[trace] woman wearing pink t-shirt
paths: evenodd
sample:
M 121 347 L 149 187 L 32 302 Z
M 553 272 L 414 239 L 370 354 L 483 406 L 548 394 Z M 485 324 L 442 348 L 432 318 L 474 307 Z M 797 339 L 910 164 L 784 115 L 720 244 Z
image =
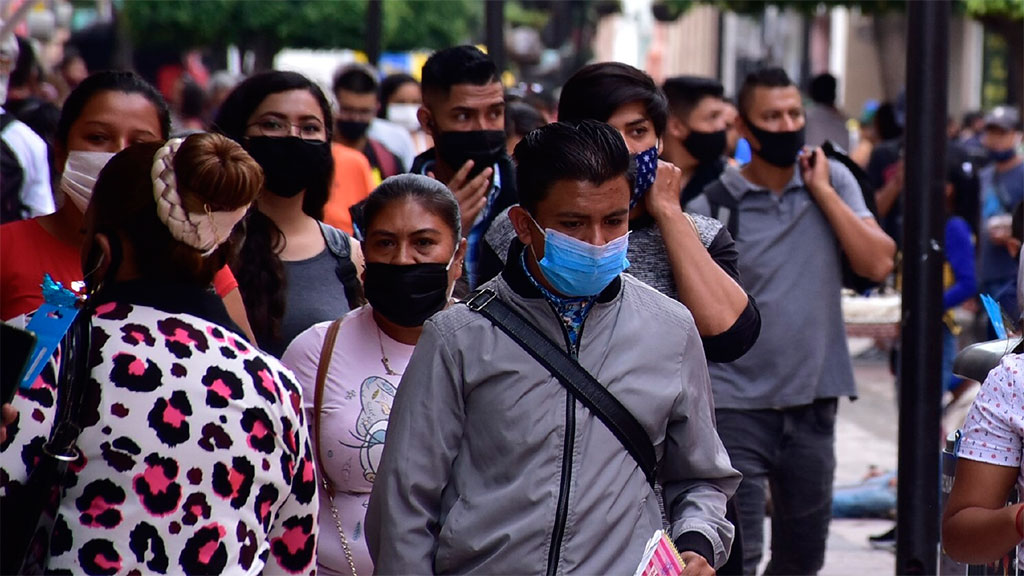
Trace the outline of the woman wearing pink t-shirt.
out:
M 999 365 L 989 373 L 967 416 L 958 452 L 955 480 L 945 511 L 942 525 L 943 545 L 947 553 L 956 560 L 974 564 L 985 564 L 997 561 L 1004 557 L 1024 540 L 1024 503 L 1006 505 L 1013 487 L 1024 497 L 1024 464 L 1021 459 L 1024 445 L 1024 341 L 1013 352 L 1003 357 Z M 1017 548 L 1018 567 L 1024 560 L 1024 550 Z
M 333 322 L 318 323 L 294 338 L 281 361 L 294 372 L 303 389 L 304 406 L 308 414 L 318 463 L 328 482 L 319 487 L 321 507 L 317 566 L 321 574 L 370 574 L 373 569 L 363 532 L 364 515 L 383 447 L 392 401 L 426 319 L 448 305 L 455 280 L 461 276 L 465 247 L 460 228 L 461 218 L 457 202 L 449 189 L 432 178 L 407 174 L 388 178 L 369 196 L 364 211 L 366 232 L 362 247 L 366 263 L 363 281 L 368 304 L 347 314 L 339 323 L 333 347 L 325 346 Z M 322 353 L 330 355 L 319 403 L 316 388 Z

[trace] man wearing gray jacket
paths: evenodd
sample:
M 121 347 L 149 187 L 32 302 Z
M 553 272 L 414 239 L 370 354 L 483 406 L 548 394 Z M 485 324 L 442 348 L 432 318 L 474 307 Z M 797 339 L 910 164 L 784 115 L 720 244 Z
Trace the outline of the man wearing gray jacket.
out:
M 633 574 L 647 542 L 663 523 L 654 491 L 637 462 L 607 426 L 536 360 L 486 317 L 458 303 L 428 320 L 398 390 L 366 520 L 366 537 L 377 574 L 475 573 L 487 574 Z M 671 536 L 687 565 L 686 574 L 709 575 L 728 558 L 734 527 L 725 520 L 725 503 L 740 481 L 717 435 L 708 373 L 700 338 L 687 308 L 625 274 L 629 199 L 635 171 L 620 133 L 602 123 L 589 121 L 576 125 L 554 123 L 528 134 L 515 150 L 521 204 L 509 213 L 519 238 L 502 274 L 484 286 L 541 333 L 559 343 L 637 419 L 654 447 Z

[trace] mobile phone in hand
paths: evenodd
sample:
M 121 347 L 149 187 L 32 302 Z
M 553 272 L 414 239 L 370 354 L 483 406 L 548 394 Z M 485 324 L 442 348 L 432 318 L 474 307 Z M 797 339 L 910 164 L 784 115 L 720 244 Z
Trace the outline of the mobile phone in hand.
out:
M 0 390 L 0 402 L 9 404 L 13 399 L 36 344 L 36 337 L 33 332 L 5 323 L 0 323 Z

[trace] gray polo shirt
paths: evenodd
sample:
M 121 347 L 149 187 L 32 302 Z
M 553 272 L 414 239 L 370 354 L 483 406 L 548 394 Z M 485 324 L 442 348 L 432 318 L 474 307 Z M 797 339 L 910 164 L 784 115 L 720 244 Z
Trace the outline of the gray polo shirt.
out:
M 780 197 L 747 181 L 735 167 L 727 167 L 720 179 L 730 193 L 739 198 L 736 246 L 739 253 L 739 269 L 746 289 L 756 300 L 761 313 L 762 325 L 760 337 L 748 353 L 731 363 L 709 365 L 716 408 L 743 409 L 783 408 L 810 404 L 814 399 L 855 395 L 855 387 L 840 306 L 841 272 L 839 243 L 825 216 L 806 189 L 798 169 Z M 855 177 L 839 163 L 830 160 L 830 174 L 833 187 L 858 217 L 870 217 Z M 711 216 L 706 196 L 700 195 L 687 206 L 687 211 Z

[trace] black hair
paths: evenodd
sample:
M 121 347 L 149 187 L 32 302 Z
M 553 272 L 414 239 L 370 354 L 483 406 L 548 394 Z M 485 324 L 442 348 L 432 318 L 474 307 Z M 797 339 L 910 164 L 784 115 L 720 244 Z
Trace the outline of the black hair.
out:
M 977 171 L 966 153 L 950 145 L 947 151 L 945 181 L 953 186 L 953 196 L 949 207 L 951 215 L 960 216 L 967 222 L 976 237 L 978 233 L 980 221 L 980 196 L 981 186 Z
M 886 141 L 896 139 L 902 137 L 903 131 L 898 121 L 896 108 L 894 104 L 890 102 L 883 102 L 877 109 L 873 118 L 873 122 L 877 132 L 882 141 Z
M 388 76 L 383 79 L 380 84 L 380 100 L 381 106 L 378 112 L 378 118 L 386 119 L 387 106 L 389 101 L 395 92 L 405 84 L 412 83 L 419 85 L 415 78 L 408 74 L 402 73 L 396 73 Z
M 332 142 L 333 128 L 332 115 L 330 103 L 318 85 L 308 78 L 299 73 L 288 71 L 268 71 L 249 77 L 234 88 L 219 108 L 213 123 L 214 130 L 238 142 L 243 143 L 250 116 L 269 95 L 295 90 L 305 90 L 314 96 L 321 108 L 328 142 Z M 322 221 L 324 208 L 328 198 L 334 165 L 323 181 L 307 188 L 303 203 L 303 210 L 307 215 Z
M 42 73 L 41 67 L 36 57 L 34 48 L 28 40 L 20 36 L 16 36 L 16 40 L 18 48 L 18 55 L 14 66 L 9 75 L 9 87 L 19 87 L 26 86 L 32 78 L 32 74 L 36 72 L 37 80 L 42 78 Z
M 150 84 L 132 71 L 100 71 L 85 78 L 68 96 L 61 110 L 57 126 L 56 141 L 65 150 L 71 126 L 75 123 L 93 97 L 102 92 L 118 92 L 130 94 L 138 94 L 149 100 L 156 110 L 160 122 L 161 140 L 169 137 L 171 122 L 168 106 L 162 95 Z
M 281 322 L 285 313 L 286 279 L 283 263 L 279 255 L 286 241 L 281 231 L 270 218 L 257 209 L 251 209 L 243 227 L 235 228 L 244 231 L 245 238 L 231 268 L 238 282 L 247 314 L 255 334 L 268 334 L 273 338 L 279 337 Z M 295 90 L 305 90 L 314 96 L 321 108 L 328 143 L 332 136 L 331 107 L 320 87 L 303 75 L 288 71 L 268 71 L 249 77 L 234 88 L 220 107 L 213 123 L 214 130 L 244 145 L 245 135 L 250 116 L 269 95 Z M 303 212 L 318 220 L 322 220 L 333 175 L 333 159 L 324 181 L 308 187 L 303 200 Z
M 183 78 L 180 109 L 181 115 L 186 118 L 201 118 L 203 115 L 206 96 L 204 91 L 195 81 L 190 78 Z
M 515 135 L 522 136 L 537 128 L 544 125 L 546 122 L 542 114 L 533 106 L 521 100 L 516 100 L 508 103 L 505 110 L 506 118 L 505 123 L 506 135 L 510 137 Z
M 809 87 L 809 96 L 814 102 L 830 106 L 834 106 L 836 98 L 837 82 L 836 78 L 827 72 L 816 76 L 811 81 Z
M 608 62 L 588 65 L 576 72 L 564 85 L 559 98 L 558 120 L 569 122 L 580 122 L 584 120 L 596 120 L 605 123 L 621 106 L 635 102 L 642 102 L 645 112 L 652 122 L 657 136 L 661 136 L 667 124 L 668 106 L 666 97 L 648 74 L 634 67 L 622 63 Z
M 963 126 L 973 129 L 973 124 L 984 118 L 984 112 L 980 110 L 972 110 L 964 113 L 962 122 Z
M 342 90 L 358 94 L 377 94 L 380 86 L 374 70 L 365 65 L 359 64 L 350 64 L 339 68 L 335 75 L 333 80 L 332 89 L 335 94 Z
M 516 178 L 520 204 L 533 215 L 538 204 L 546 198 L 553 184 L 558 181 L 581 181 L 600 184 L 619 177 L 625 178 L 631 191 L 635 180 L 635 164 L 620 133 L 606 123 L 593 120 L 585 120 L 577 124 L 561 121 L 543 126 L 527 134 L 515 148 Z
M 499 81 L 498 71 L 494 62 L 475 46 L 463 45 L 443 49 L 436 52 L 429 57 L 423 66 L 421 74 L 421 84 L 424 98 L 441 96 L 446 98 L 454 85 L 467 84 L 482 86 Z
M 370 232 L 376 218 L 384 208 L 396 201 L 407 199 L 412 199 L 439 217 L 450 227 L 456 248 L 461 238 L 461 212 L 457 201 L 450 189 L 438 180 L 418 174 L 400 174 L 385 179 L 368 197 L 362 209 L 366 235 Z
M 783 68 L 773 67 L 756 70 L 748 74 L 737 96 L 737 107 L 740 116 L 746 118 L 750 106 L 753 93 L 756 88 L 784 88 L 795 85 Z
M 724 89 L 721 83 L 712 78 L 697 76 L 675 76 L 665 80 L 662 88 L 672 112 L 678 118 L 685 120 L 704 98 L 713 98 L 719 100 L 724 100 Z

